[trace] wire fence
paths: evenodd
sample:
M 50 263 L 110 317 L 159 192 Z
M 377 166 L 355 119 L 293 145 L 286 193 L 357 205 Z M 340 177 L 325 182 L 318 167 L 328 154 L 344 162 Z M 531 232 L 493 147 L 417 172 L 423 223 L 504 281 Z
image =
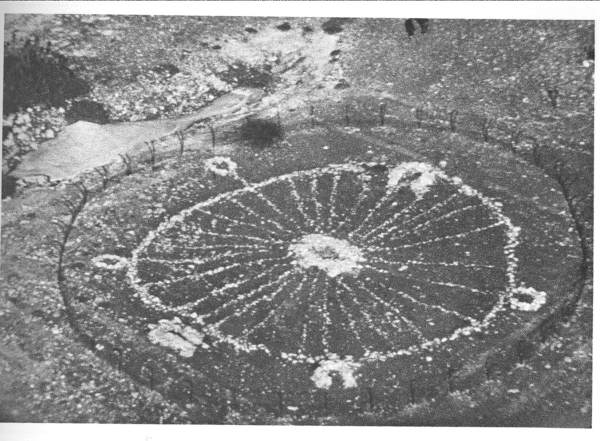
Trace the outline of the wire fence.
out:
M 570 289 L 565 298 L 543 317 L 515 333 L 476 358 L 468 367 L 459 364 L 442 366 L 430 373 L 415 373 L 414 378 L 395 380 L 391 378 L 375 383 L 366 379 L 357 388 L 324 390 L 312 388 L 298 389 L 294 383 L 276 382 L 269 378 L 260 378 L 261 384 L 246 384 L 257 377 L 245 373 L 244 361 L 227 361 L 227 369 L 218 366 L 204 370 L 182 367 L 173 354 L 123 334 L 115 339 L 115 330 L 91 319 L 92 306 L 77 304 L 67 285 L 64 263 L 67 242 L 79 215 L 87 203 L 123 177 L 134 173 L 141 167 L 156 170 L 163 159 L 183 155 L 187 150 L 210 146 L 213 153 L 220 143 L 229 142 L 237 136 L 236 122 L 221 125 L 216 121 L 204 121 L 190 128 L 187 132 L 179 131 L 172 136 L 147 143 L 145 153 L 122 155 L 120 162 L 105 165 L 83 176 L 61 203 L 69 217 L 59 225 L 57 280 L 70 325 L 81 342 L 118 370 L 127 374 L 134 380 L 195 411 L 198 422 L 223 423 L 231 412 L 250 413 L 264 413 L 276 417 L 300 413 L 319 416 L 373 412 L 396 412 L 408 405 L 438 397 L 494 379 L 518 362 L 523 362 L 535 352 L 536 344 L 550 333 L 557 322 L 572 312 L 578 300 L 591 261 L 590 234 L 584 214 L 591 203 L 591 187 L 582 193 L 578 180 L 579 171 L 570 166 L 569 155 L 592 158 L 591 146 L 573 145 L 561 139 L 535 136 L 525 128 L 480 114 L 423 105 L 415 105 L 390 99 L 376 100 L 371 98 L 310 105 L 294 115 L 308 128 L 328 126 L 383 127 L 388 126 L 430 131 L 446 131 L 466 136 L 512 153 L 531 163 L 556 180 L 563 192 L 582 243 L 583 260 L 581 277 Z M 206 144 L 187 144 L 189 133 L 206 133 Z

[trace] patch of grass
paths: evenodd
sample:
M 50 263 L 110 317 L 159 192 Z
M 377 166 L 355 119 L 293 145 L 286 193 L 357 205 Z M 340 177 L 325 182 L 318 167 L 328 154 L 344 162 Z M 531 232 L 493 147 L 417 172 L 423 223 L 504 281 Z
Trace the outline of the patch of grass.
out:
M 21 44 L 13 39 L 12 43 L 5 43 L 4 50 L 4 101 L 3 114 L 15 113 L 20 108 L 24 108 L 38 104 L 57 107 L 63 106 L 66 100 L 85 94 L 90 90 L 89 85 L 83 80 L 79 78 L 69 69 L 66 57 L 52 50 L 50 44 L 42 46 L 38 40 L 28 40 Z
M 284 131 L 281 123 L 265 119 L 254 119 L 248 118 L 240 128 L 240 137 L 242 141 L 246 142 L 252 146 L 258 148 L 263 148 L 270 147 L 283 138 Z

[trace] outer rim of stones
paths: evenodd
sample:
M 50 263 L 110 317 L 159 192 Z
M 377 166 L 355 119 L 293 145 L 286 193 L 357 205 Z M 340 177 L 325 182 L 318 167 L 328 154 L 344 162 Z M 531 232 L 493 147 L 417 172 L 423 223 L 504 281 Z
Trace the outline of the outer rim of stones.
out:
M 503 247 L 506 260 L 506 272 L 507 288 L 505 292 L 499 293 L 499 299 L 486 316 L 476 323 L 457 329 L 447 337 L 436 337 L 424 343 L 413 345 L 407 348 L 388 352 L 370 352 L 356 361 L 382 361 L 399 356 L 413 354 L 425 349 L 431 350 L 445 343 L 487 328 L 498 313 L 507 308 L 507 302 L 517 290 L 515 273 L 518 265 L 518 259 L 515 255 L 520 228 L 513 225 L 512 220 L 501 212 L 502 204 L 483 195 L 478 191 L 465 184 L 457 177 L 448 177 L 443 170 L 431 166 L 442 178 L 457 186 L 460 193 L 478 197 L 498 221 L 506 226 L 506 240 Z M 220 194 L 185 209 L 169 218 L 148 234 L 132 252 L 132 256 L 127 267 L 127 276 L 135 294 L 145 305 L 156 310 L 179 315 L 197 321 L 198 314 L 186 312 L 164 305 L 158 297 L 151 295 L 138 277 L 137 270 L 139 255 L 165 230 L 177 223 L 185 221 L 186 217 L 196 210 L 244 193 L 253 192 L 278 181 L 339 171 L 346 171 L 360 173 L 365 173 L 364 165 L 370 167 L 380 165 L 389 166 L 386 162 L 350 162 L 294 172 L 272 177 L 263 181 L 245 186 L 241 188 Z M 237 351 L 247 352 L 262 351 L 268 355 L 277 357 L 294 363 L 310 363 L 334 359 L 346 359 L 351 361 L 352 357 L 327 352 L 320 356 L 310 356 L 300 353 L 274 353 L 262 343 L 256 344 L 245 341 L 237 337 L 224 334 L 216 327 L 208 325 L 202 330 L 215 338 L 232 346 Z M 238 178 L 243 184 L 248 182 L 234 174 L 233 178 Z

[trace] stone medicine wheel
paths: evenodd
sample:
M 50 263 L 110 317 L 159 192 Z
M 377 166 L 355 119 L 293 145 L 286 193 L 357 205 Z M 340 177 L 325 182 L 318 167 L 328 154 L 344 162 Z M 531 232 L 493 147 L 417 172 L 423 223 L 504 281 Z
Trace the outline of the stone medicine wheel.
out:
M 211 198 L 179 213 L 151 232 L 133 252 L 128 271 L 129 280 L 144 303 L 155 310 L 187 319 L 204 332 L 245 352 L 260 351 L 295 362 L 322 363 L 343 359 L 353 363 L 371 360 L 380 360 L 437 346 L 486 327 L 506 306 L 537 309 L 545 301 L 545 293 L 517 287 L 515 279 L 516 259 L 514 255 L 519 229 L 502 212 L 502 207 L 442 170 L 420 162 L 405 162 L 391 166 L 375 163 L 348 163 L 292 173 L 251 185 L 238 175 L 235 164 L 227 158 L 214 158 L 207 166 L 222 177 L 240 181 L 244 187 Z

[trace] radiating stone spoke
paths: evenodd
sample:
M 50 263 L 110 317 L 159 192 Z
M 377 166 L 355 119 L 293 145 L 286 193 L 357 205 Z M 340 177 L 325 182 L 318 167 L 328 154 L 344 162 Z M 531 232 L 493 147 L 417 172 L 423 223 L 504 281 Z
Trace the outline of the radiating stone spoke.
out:
M 269 245 L 273 243 L 285 243 L 280 240 L 269 240 L 259 237 L 247 235 L 231 234 L 221 233 L 217 233 L 206 231 L 200 231 L 196 233 L 197 235 L 213 237 L 220 238 L 229 238 L 237 240 L 248 240 Z
M 379 225 L 371 226 L 370 230 L 362 236 L 361 241 L 366 244 L 372 243 L 374 241 L 369 238 L 375 235 L 380 234 L 381 231 L 385 231 L 395 224 L 398 220 L 404 216 L 417 205 L 418 201 L 415 200 L 404 208 L 390 217 Z
M 271 253 L 274 251 L 264 248 L 260 249 L 252 248 L 254 249 L 236 252 L 232 251 L 227 251 L 216 256 L 212 256 L 201 258 L 171 259 L 160 259 L 149 257 L 144 257 L 138 260 L 168 265 L 199 266 L 211 263 L 218 263 L 219 261 L 242 256 L 249 257 L 253 257 L 255 253 L 260 252 L 267 253 Z
M 320 202 L 318 196 L 318 174 L 311 179 L 310 184 L 310 189 L 315 212 L 314 221 L 315 228 L 317 232 L 321 233 L 323 232 L 322 223 L 322 213 L 324 208 Z
M 468 206 L 457 209 L 436 217 L 429 219 L 428 220 L 413 226 L 407 227 L 394 226 L 388 230 L 387 234 L 381 237 L 381 240 L 385 240 L 387 238 L 392 234 L 397 231 L 403 229 L 404 232 L 393 239 L 398 240 L 422 230 L 442 220 L 447 219 L 451 219 L 454 215 L 465 213 L 469 211 L 474 209 L 481 208 L 481 205 L 474 205 L 472 206 Z
M 326 229 L 330 231 L 338 218 L 338 214 L 336 213 L 335 206 L 338 194 L 338 189 L 341 178 L 341 173 L 333 174 L 333 180 L 330 193 L 329 200 L 329 214 L 326 220 Z
M 208 246 L 204 245 L 196 246 L 180 245 L 176 245 L 177 249 L 188 251 L 197 251 L 208 252 L 225 250 L 230 249 L 242 249 L 259 250 L 263 250 L 267 251 L 269 249 L 261 247 L 256 244 L 230 244 L 210 245 Z M 171 261 L 168 259 L 163 259 L 166 261 Z
M 302 326 L 302 332 L 301 339 L 303 348 L 308 348 L 308 327 L 312 318 L 312 320 L 318 319 L 319 316 L 315 314 L 312 314 L 316 309 L 315 295 L 316 291 L 315 287 L 318 279 L 315 276 L 311 281 L 309 287 L 309 292 L 308 296 L 306 300 L 307 303 L 306 314 L 305 314 Z
M 351 223 L 355 220 L 357 215 L 357 211 L 361 204 L 367 199 L 369 194 L 371 190 L 364 180 L 361 180 L 361 190 L 358 195 L 355 202 L 345 214 L 345 219 L 339 224 L 334 233 L 338 233 L 342 227 Z
M 321 301 L 321 306 L 320 313 L 322 314 L 323 320 L 321 334 L 322 337 L 321 342 L 323 347 L 327 350 L 330 346 L 330 328 L 332 325 L 332 323 L 329 311 L 327 289 L 320 289 Z M 319 282 L 322 282 L 321 274 L 319 273 L 317 281 L 315 286 L 319 286 Z
M 354 291 L 347 284 L 342 281 L 338 282 L 345 290 L 347 294 L 346 297 L 350 299 L 365 321 L 363 322 L 363 326 L 368 326 L 370 330 L 374 331 L 381 339 L 381 343 L 388 343 L 392 347 L 393 336 L 388 332 L 383 329 L 381 320 L 375 318 L 365 310 L 365 305 L 357 301 Z M 386 320 L 390 326 L 394 326 Z
M 313 221 L 311 216 L 307 214 L 304 199 L 300 195 L 297 188 L 296 184 L 296 180 L 292 179 L 286 179 L 285 181 L 290 187 L 290 193 L 296 205 L 296 208 L 299 213 L 300 214 L 304 224 L 310 228 L 314 226 Z
M 354 337 L 363 353 L 369 347 L 364 343 L 362 338 L 359 333 L 357 323 L 348 309 L 344 304 L 337 289 L 334 289 L 334 293 L 339 307 L 345 316 L 348 326 L 348 328 Z
M 198 209 L 198 211 L 206 215 L 210 218 L 215 219 L 220 219 L 232 225 L 240 227 L 248 227 L 260 233 L 267 233 L 267 236 L 263 238 L 270 241 L 271 237 L 268 235 L 279 237 L 282 231 L 285 232 L 290 232 L 285 230 L 275 231 L 265 227 L 264 225 L 259 225 L 253 224 L 235 219 L 229 217 L 218 213 L 213 213 L 202 209 Z M 237 203 L 236 205 L 242 208 L 241 204 Z M 278 225 L 274 224 L 277 228 L 281 228 Z
M 395 290 L 391 292 L 393 292 L 397 294 L 403 298 L 410 301 L 410 302 L 423 307 L 423 308 L 436 310 L 448 315 L 452 315 L 460 319 L 473 325 L 477 323 L 476 319 L 453 310 L 447 309 L 437 304 L 432 304 L 419 300 L 412 296 L 400 290 Z M 391 287 L 389 287 L 378 281 L 378 285 L 382 288 L 391 291 Z
M 265 223 L 270 224 L 276 227 L 280 232 L 279 234 L 290 234 L 295 235 L 295 232 L 284 227 L 280 223 L 273 220 L 265 217 L 258 213 L 254 210 L 236 199 L 230 201 L 239 207 L 249 214 L 256 217 L 256 218 L 260 219 Z
M 232 318 L 239 318 L 251 312 L 254 307 L 261 303 L 273 301 L 279 295 L 285 292 L 284 290 L 289 286 L 290 280 L 290 276 L 294 274 L 294 270 L 288 270 L 272 282 L 262 285 L 258 288 L 245 294 L 239 296 L 223 304 L 208 314 L 206 314 L 202 317 L 207 319 L 211 316 L 216 316 L 226 309 L 232 306 L 241 305 L 239 309 L 215 323 L 216 326 L 219 326 L 226 321 Z M 262 293 L 267 289 L 274 286 L 278 287 L 274 291 L 269 294 L 268 293 L 262 296 L 249 301 L 258 294 Z M 272 311 L 276 310 L 273 307 Z
M 403 312 L 394 305 L 387 301 L 383 299 L 367 288 L 362 282 L 358 282 L 357 285 L 376 302 L 382 305 L 386 308 L 390 310 L 394 313 L 396 318 L 404 323 L 409 330 L 416 335 L 421 342 L 427 341 L 426 340 L 423 334 L 413 322 L 405 317 Z
M 506 270 L 497 266 L 474 263 L 460 262 L 456 261 L 452 262 L 446 262 L 426 261 L 410 259 L 402 262 L 404 264 L 411 265 L 434 266 L 454 267 L 475 268 L 484 268 L 491 269 L 504 272 Z M 400 262 L 392 262 L 395 264 Z
M 359 232 L 365 228 L 370 228 L 369 222 L 373 217 L 373 216 L 377 215 L 384 205 L 390 201 L 396 194 L 396 188 L 392 188 L 387 190 L 383 197 L 381 197 L 373 208 L 367 212 L 366 216 L 362 219 L 354 230 L 349 233 L 350 237 L 357 235 Z
M 266 326 L 269 322 L 280 310 L 284 304 L 284 301 L 280 301 L 277 306 L 271 306 L 271 309 L 265 317 L 256 323 L 248 327 L 243 331 L 243 335 L 247 337 L 251 336 L 255 331 Z M 266 298 L 256 300 L 248 306 L 252 307 L 260 302 L 261 300 L 271 302 L 279 295 L 283 292 L 285 294 L 287 289 L 291 287 L 282 283 L 279 288 Z M 304 274 L 300 280 L 287 296 L 284 297 L 297 300 L 298 293 L 302 290 L 307 279 L 306 273 Z
M 498 227 L 504 225 L 504 222 L 500 221 L 491 224 L 486 226 L 473 229 L 466 232 L 445 236 L 441 236 L 419 242 L 410 243 L 406 244 L 401 244 L 396 248 L 408 248 L 422 246 L 442 241 L 462 238 Z M 396 247 L 384 247 L 370 246 L 365 248 L 368 250 L 394 250 Z
M 427 218 L 427 216 L 437 212 L 455 201 L 462 195 L 458 190 L 449 196 L 445 199 L 436 203 L 430 207 L 424 210 L 412 217 L 410 219 L 406 226 L 409 227 L 417 221 L 419 221 L 423 218 Z
M 259 199 L 263 201 L 266 205 L 270 207 L 273 212 L 280 216 L 281 220 L 286 220 L 290 226 L 294 226 L 295 224 L 294 220 L 287 215 L 277 206 L 262 193 L 259 190 L 253 189 L 251 193 Z
M 190 312 L 194 310 L 204 303 L 204 302 L 216 299 L 218 300 L 227 301 L 228 297 L 223 296 L 227 293 L 230 293 L 246 285 L 251 284 L 255 280 L 246 278 L 244 279 L 240 279 L 234 282 L 227 283 L 212 291 L 211 291 L 205 296 L 181 306 L 177 308 L 180 311 L 186 311 Z M 263 283 L 249 292 L 253 292 L 273 282 L 268 282 L 269 277 L 283 271 L 283 273 L 276 277 L 282 277 L 282 274 L 286 274 L 286 271 L 280 268 L 271 268 L 264 273 L 264 277 L 268 280 Z
M 402 210 L 391 217 L 379 225 L 375 226 L 371 231 L 364 236 L 365 243 L 371 243 L 375 241 L 366 239 L 380 233 L 382 230 L 386 231 L 392 227 L 389 226 L 395 226 L 395 228 L 400 227 L 396 223 L 400 218 L 404 216 L 414 208 L 420 200 L 417 199 Z M 412 222 L 422 218 L 441 209 L 455 200 L 460 194 L 458 191 L 447 198 L 435 204 L 434 205 L 410 218 L 409 223 L 401 223 L 401 228 L 409 229 Z
M 495 294 L 488 292 L 480 290 L 476 288 L 450 282 L 436 281 L 437 280 L 420 279 L 406 275 L 400 273 L 399 276 L 406 279 L 428 284 L 432 285 L 443 286 L 452 288 L 456 288 L 470 292 L 474 294 L 478 294 L 486 296 L 494 296 Z
M 313 364 L 334 360 L 383 360 L 433 347 L 448 338 L 456 338 L 462 331 L 483 328 L 505 304 L 505 293 L 515 289 L 517 261 L 513 258 L 519 232 L 497 204 L 455 178 L 448 177 L 443 170 L 418 162 L 405 162 L 395 165 L 353 162 L 300 171 L 254 183 L 244 180 L 240 168 L 227 158 L 217 157 L 211 163 L 220 183 L 243 183 L 243 187 L 230 190 L 182 211 L 165 222 L 136 248 L 127 275 L 139 298 L 165 316 L 180 316 L 220 343 L 231 345 L 238 351 L 263 351 L 270 356 Z

